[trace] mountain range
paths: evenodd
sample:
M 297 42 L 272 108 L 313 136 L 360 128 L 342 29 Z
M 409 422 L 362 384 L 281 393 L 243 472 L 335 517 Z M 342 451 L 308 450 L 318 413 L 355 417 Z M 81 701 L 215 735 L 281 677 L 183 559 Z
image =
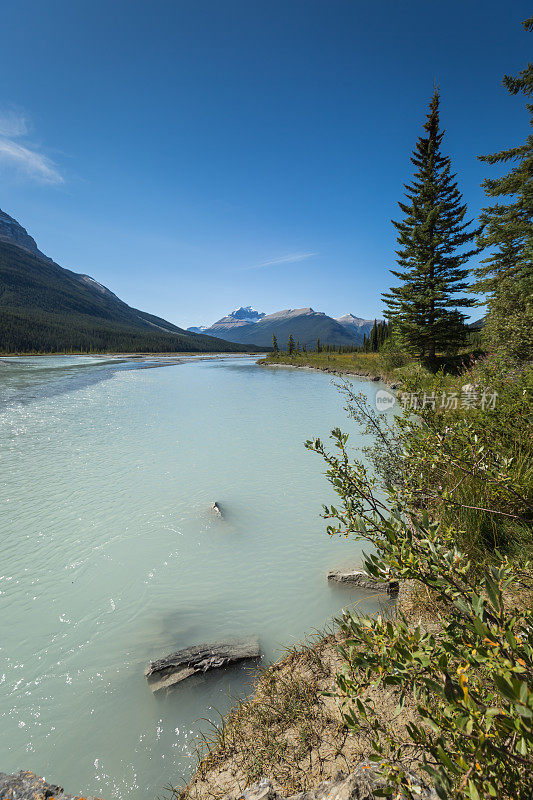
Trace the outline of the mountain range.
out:
M 248 306 L 239 308 L 219 320 L 210 326 L 192 327 L 187 330 L 197 333 L 206 333 L 232 342 L 244 344 L 254 344 L 260 347 L 272 347 L 272 338 L 275 333 L 280 348 L 284 348 L 290 335 L 303 346 L 314 349 L 318 338 L 323 344 L 342 345 L 362 345 L 364 334 L 369 335 L 375 320 L 362 319 L 350 313 L 336 319 L 311 308 L 287 309 L 267 315 Z
M 162 352 L 247 352 L 254 348 L 222 339 L 187 331 L 163 319 L 129 306 L 111 291 L 89 275 L 79 274 L 60 266 L 39 250 L 34 239 L 16 220 L 0 210 L 0 352 L 63 352 L 67 351 Z

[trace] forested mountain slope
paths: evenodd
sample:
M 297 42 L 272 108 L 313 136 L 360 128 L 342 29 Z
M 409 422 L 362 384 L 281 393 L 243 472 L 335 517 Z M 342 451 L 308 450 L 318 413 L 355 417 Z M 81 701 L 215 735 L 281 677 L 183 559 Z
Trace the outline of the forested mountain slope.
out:
M 245 351 L 249 349 L 214 337 L 190 333 L 162 319 L 129 306 L 109 290 L 87 275 L 81 275 L 61 267 L 39 251 L 34 241 L 16 221 L 0 211 L 0 352 L 17 352 L 100 351 L 145 351 L 152 352 Z

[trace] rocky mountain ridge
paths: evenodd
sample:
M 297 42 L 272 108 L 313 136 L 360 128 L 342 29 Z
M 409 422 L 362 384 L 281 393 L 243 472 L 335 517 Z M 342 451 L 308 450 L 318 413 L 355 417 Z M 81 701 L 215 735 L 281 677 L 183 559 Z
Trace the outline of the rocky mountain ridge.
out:
M 12 243 L 51 262 L 47 256 L 38 249 L 35 239 L 29 235 L 26 229 L 16 220 L 0 209 L 0 241 Z
M 348 313 L 336 319 L 337 322 L 346 327 L 355 329 L 361 333 L 369 334 L 373 326 L 375 319 L 371 320 L 357 317 L 351 313 Z M 382 321 L 379 317 L 376 321 L 378 322 Z

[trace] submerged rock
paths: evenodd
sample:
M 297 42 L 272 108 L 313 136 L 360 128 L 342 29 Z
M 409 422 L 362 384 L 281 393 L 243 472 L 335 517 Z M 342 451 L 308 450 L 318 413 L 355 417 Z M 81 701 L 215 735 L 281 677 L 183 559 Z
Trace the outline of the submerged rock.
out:
M 296 794 L 287 798 L 274 789 L 270 780 L 264 779 L 246 789 L 242 795 L 235 795 L 243 800 L 299 800 L 377 800 L 382 796 L 375 791 L 381 791 L 386 785 L 384 780 L 375 773 L 375 765 L 369 762 L 361 762 L 350 775 L 339 772 L 336 778 L 324 782 L 314 789 Z M 412 794 L 420 800 L 438 800 L 435 790 L 427 784 L 415 773 L 408 770 L 407 774 Z
M 150 688 L 154 692 L 170 687 L 199 672 L 205 672 L 209 670 L 226 666 L 247 659 L 254 659 L 260 656 L 258 636 L 229 639 L 224 641 L 194 646 L 173 653 L 150 663 L 144 673 L 148 680 Z
M 398 593 L 399 587 L 398 581 L 389 580 L 383 581 L 375 578 L 362 571 L 352 570 L 345 571 L 337 570 L 331 570 L 327 576 L 328 580 L 344 583 L 348 583 L 353 586 L 364 589 L 380 591 L 385 591 L 389 594 L 393 595 Z
M 7 774 L 0 771 L 0 800 L 48 800 L 48 798 L 55 798 L 55 800 L 77 800 L 82 796 L 69 794 L 65 793 L 62 787 L 57 785 L 53 785 L 46 782 L 44 778 L 37 776 L 33 772 L 22 770 L 15 774 Z M 97 798 L 91 797 L 84 795 L 82 800 L 98 800 Z

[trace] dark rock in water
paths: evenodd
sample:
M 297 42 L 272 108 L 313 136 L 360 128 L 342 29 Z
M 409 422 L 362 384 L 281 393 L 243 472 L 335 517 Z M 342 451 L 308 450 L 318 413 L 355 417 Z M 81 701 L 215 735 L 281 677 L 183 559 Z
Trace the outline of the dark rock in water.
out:
M 223 516 L 222 510 L 219 504 L 218 504 L 215 500 L 210 507 L 210 509 L 216 516 L 221 517 Z
M 348 583 L 352 586 L 364 589 L 379 591 L 384 591 L 392 595 L 397 594 L 399 589 L 398 581 L 383 581 L 375 578 L 362 571 L 351 570 L 347 571 L 335 570 L 331 570 L 327 576 L 328 580 L 344 583 Z
M 199 672 L 203 672 L 235 663 L 247 659 L 259 658 L 260 654 L 258 638 L 254 637 L 236 638 L 214 643 L 193 646 L 174 653 L 150 663 L 144 673 L 153 692 L 170 687 Z
M 243 800 L 295 800 L 377 800 L 382 796 L 375 793 L 381 791 L 386 785 L 385 781 L 375 773 L 375 766 L 370 762 L 361 762 L 349 776 L 340 771 L 335 778 L 324 782 L 314 789 L 293 795 L 287 798 L 274 789 L 270 780 L 264 778 L 244 791 L 239 797 Z M 415 773 L 408 771 L 408 776 L 412 795 L 422 800 L 438 800 L 435 790 L 427 784 Z
M 381 376 L 379 375 L 374 375 L 376 376 L 372 376 L 370 380 L 373 382 L 377 382 L 382 380 Z
M 7 774 L 0 771 L 0 800 L 48 800 L 48 798 L 55 798 L 55 800 L 77 800 L 81 795 L 66 794 L 61 786 L 49 784 L 42 778 L 29 771 L 21 771 L 15 774 Z M 97 800 L 96 798 L 83 795 L 84 800 Z

